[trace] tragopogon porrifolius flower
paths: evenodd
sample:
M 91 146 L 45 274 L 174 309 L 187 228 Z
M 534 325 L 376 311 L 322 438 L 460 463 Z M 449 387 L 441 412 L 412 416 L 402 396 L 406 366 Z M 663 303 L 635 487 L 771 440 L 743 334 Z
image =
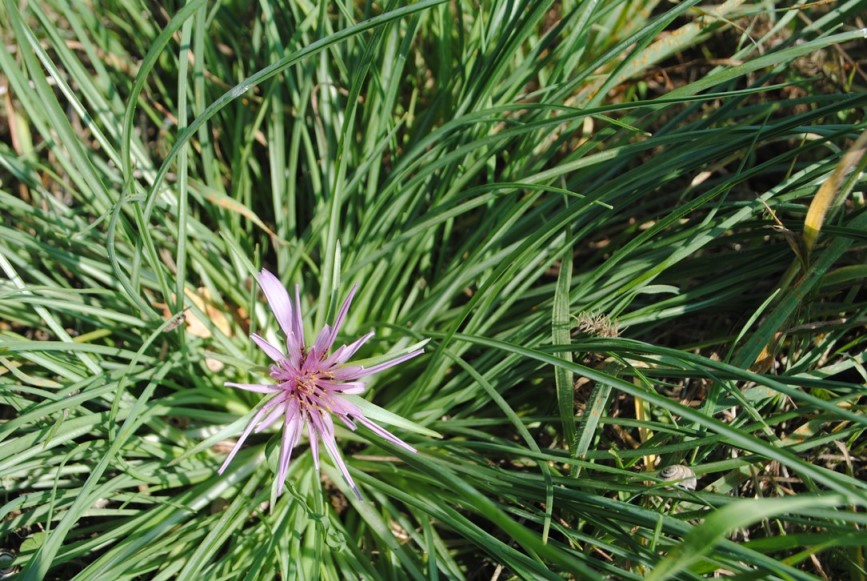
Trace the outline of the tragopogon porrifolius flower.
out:
M 414 448 L 367 418 L 358 407 L 343 396 L 362 393 L 366 387 L 359 379 L 391 367 L 421 354 L 424 349 L 418 349 L 371 367 L 346 364 L 349 360 L 374 333 L 370 332 L 348 345 L 342 345 L 332 351 L 339 329 L 344 320 L 358 287 L 353 287 L 338 313 L 333 326 L 325 325 L 314 342 L 308 347 L 305 341 L 301 312 L 300 291 L 296 285 L 294 306 L 286 289 L 276 276 L 264 269 L 259 276 L 259 283 L 286 338 L 286 353 L 255 333 L 250 337 L 273 361 L 269 371 L 274 383 L 258 384 L 225 383 L 232 387 L 273 396 L 251 419 L 241 436 L 219 470 L 221 475 L 252 431 L 260 432 L 282 419 L 282 443 L 278 467 L 278 495 L 282 490 L 292 452 L 306 426 L 315 467 L 319 468 L 319 445 L 320 441 L 359 499 L 360 494 L 337 447 L 332 414 L 353 431 L 361 424 L 379 436 L 411 452 L 416 452 Z

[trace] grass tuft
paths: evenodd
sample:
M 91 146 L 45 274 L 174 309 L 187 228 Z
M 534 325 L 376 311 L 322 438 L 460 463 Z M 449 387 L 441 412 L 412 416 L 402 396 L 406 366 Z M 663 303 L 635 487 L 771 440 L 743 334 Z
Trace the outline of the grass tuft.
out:
M 0 477 L 0 568 L 23 579 L 518 578 L 696 579 L 726 575 L 803 580 L 865 577 L 865 386 L 867 382 L 864 184 L 867 95 L 864 2 L 652 1 L 211 3 L 195 0 L 179 6 L 100 1 L 86 10 L 66 0 L 7 2 L 0 6 Z M 427 342 L 425 355 L 371 378 L 361 406 L 418 450 L 416 455 L 360 431 L 337 428 L 341 451 L 365 499 L 359 502 L 329 460 L 318 470 L 303 440 L 289 465 L 285 494 L 276 496 L 279 433 L 253 434 L 222 477 L 217 470 L 260 400 L 223 383 L 262 381 L 269 363 L 248 338 L 278 330 L 254 279 L 263 266 L 300 288 L 309 333 L 331 319 L 353 283 L 361 286 L 338 342 L 376 331 L 358 357 L 372 360 Z M 660 473 L 674 464 L 688 466 L 697 475 L 695 491 L 671 485 Z

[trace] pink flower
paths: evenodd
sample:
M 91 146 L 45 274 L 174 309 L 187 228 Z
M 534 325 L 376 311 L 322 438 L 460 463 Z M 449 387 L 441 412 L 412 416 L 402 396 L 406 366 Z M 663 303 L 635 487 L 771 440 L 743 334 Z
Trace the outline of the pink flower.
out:
M 266 270 L 261 270 L 259 281 L 273 313 L 286 336 L 286 353 L 256 334 L 251 335 L 252 340 L 274 361 L 269 370 L 274 384 L 243 384 L 227 382 L 227 386 L 274 396 L 252 418 L 218 472 L 223 472 L 252 431 L 261 432 L 278 420 L 283 423 L 282 442 L 278 472 L 278 495 L 282 491 L 292 451 L 298 442 L 306 424 L 315 467 L 319 469 L 319 440 L 360 500 L 360 494 L 337 447 L 332 414 L 353 431 L 361 424 L 383 439 L 414 453 L 415 449 L 364 416 L 358 407 L 342 396 L 362 393 L 366 386 L 358 379 L 399 364 L 422 353 L 424 349 L 418 349 L 374 366 L 347 365 L 348 360 L 375 334 L 370 332 L 350 344 L 331 350 L 358 287 L 354 286 L 342 306 L 332 327 L 325 325 L 309 349 L 304 339 L 299 290 L 296 285 L 294 307 L 287 291 L 278 278 Z

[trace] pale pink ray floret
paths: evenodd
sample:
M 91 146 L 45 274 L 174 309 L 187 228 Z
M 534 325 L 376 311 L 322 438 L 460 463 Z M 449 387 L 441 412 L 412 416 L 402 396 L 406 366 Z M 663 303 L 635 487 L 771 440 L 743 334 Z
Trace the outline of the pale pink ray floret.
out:
M 410 452 L 417 452 L 414 448 L 367 418 L 357 406 L 342 396 L 360 394 L 366 389 L 360 379 L 396 365 L 421 354 L 424 349 L 418 349 L 371 367 L 346 364 L 350 359 L 375 333 L 371 332 L 350 343 L 331 350 L 358 287 L 353 287 L 343 304 L 332 326 L 325 325 L 309 349 L 305 343 L 299 290 L 296 285 L 294 305 L 286 289 L 276 276 L 264 269 L 259 276 L 259 283 L 286 339 L 286 353 L 254 333 L 250 338 L 274 361 L 269 369 L 273 384 L 246 384 L 227 382 L 226 385 L 249 391 L 273 396 L 252 418 L 219 470 L 222 474 L 252 431 L 259 433 L 278 421 L 282 421 L 282 443 L 278 466 L 278 495 L 282 490 L 292 452 L 306 426 L 313 460 L 318 471 L 320 441 L 358 498 L 361 496 L 338 449 L 332 416 L 336 416 L 349 430 L 356 430 L 359 423 L 380 437 Z

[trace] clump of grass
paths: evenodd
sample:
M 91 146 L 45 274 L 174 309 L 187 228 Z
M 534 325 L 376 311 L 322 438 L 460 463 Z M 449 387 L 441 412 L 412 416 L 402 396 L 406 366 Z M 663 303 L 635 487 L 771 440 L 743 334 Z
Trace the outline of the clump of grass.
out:
M 156 10 L 121 1 L 82 12 L 63 0 L 0 7 L 3 107 L 0 116 L 0 388 L 0 548 L 12 553 L 22 578 L 562 578 L 695 578 L 729 574 L 793 579 L 854 578 L 863 573 L 865 320 L 864 97 L 863 3 L 683 2 L 493 2 L 188 4 Z M 268 365 L 246 336 L 275 332 L 253 280 L 263 266 L 302 288 L 306 321 L 320 329 L 354 282 L 361 287 L 338 343 L 376 329 L 360 357 L 378 357 L 430 338 L 426 354 L 371 381 L 366 398 L 410 421 L 393 429 L 417 454 L 347 429 L 338 434 L 346 464 L 365 500 L 358 500 L 332 463 L 317 471 L 303 442 L 289 465 L 284 495 L 274 493 L 280 441 L 276 431 L 252 436 L 224 475 L 216 472 L 258 401 L 223 385 L 225 381 L 256 383 Z M 657 471 L 670 465 L 688 465 L 698 477 L 695 492 L 669 486 Z

